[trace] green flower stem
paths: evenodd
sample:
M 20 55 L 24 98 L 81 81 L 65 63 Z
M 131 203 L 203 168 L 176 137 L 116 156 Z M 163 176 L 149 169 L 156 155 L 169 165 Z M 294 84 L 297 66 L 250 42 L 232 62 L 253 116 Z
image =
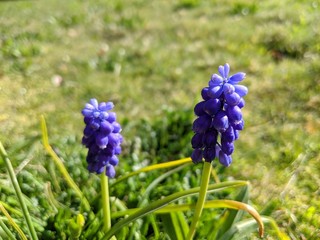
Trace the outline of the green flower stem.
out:
M 54 151 L 49 143 L 48 137 L 48 133 L 46 124 L 44 116 L 42 114 L 41 119 L 41 124 L 43 143 L 44 147 L 48 153 L 52 158 L 57 166 L 60 172 L 63 176 L 67 183 L 71 188 L 73 188 L 76 193 L 81 199 L 83 202 L 84 206 L 86 210 L 90 210 L 90 205 L 88 201 L 77 185 L 73 180 L 69 174 L 62 161 Z
M 6 152 L 1 142 L 0 143 L 0 153 L 4 161 L 8 171 L 11 181 L 12 184 L 14 188 L 18 199 L 20 203 L 21 208 L 28 227 L 31 238 L 31 239 L 36 240 L 38 239 L 37 235 L 34 228 L 29 212 L 25 203 L 23 199 L 22 193 L 13 168 L 11 162 L 8 157 Z
M 191 240 L 193 237 L 195 233 L 197 225 L 201 215 L 204 205 L 209 183 L 212 166 L 210 162 L 204 162 L 203 170 L 202 175 L 201 183 L 198 200 L 196 206 L 194 215 L 192 221 L 187 238 L 189 240 Z
M 101 173 L 101 183 L 102 197 L 103 215 L 104 227 L 104 231 L 107 232 L 111 227 L 111 221 L 110 208 L 109 191 L 108 182 L 108 178 L 105 174 L 105 172 Z
M 102 239 L 108 240 L 109 239 L 122 228 L 130 223 L 135 220 L 142 217 L 154 212 L 159 209 L 160 209 L 168 204 L 181 198 L 185 197 L 199 193 L 200 189 L 200 187 L 196 187 L 191 189 L 180 192 L 175 193 L 151 203 L 142 209 L 135 212 L 131 215 L 126 218 L 119 221 L 115 224 L 113 226 L 105 235 Z M 208 186 L 208 192 L 212 192 L 221 190 L 226 188 L 235 187 L 239 187 L 244 186 L 248 184 L 248 182 L 244 181 L 234 181 L 230 182 L 226 182 L 214 184 Z

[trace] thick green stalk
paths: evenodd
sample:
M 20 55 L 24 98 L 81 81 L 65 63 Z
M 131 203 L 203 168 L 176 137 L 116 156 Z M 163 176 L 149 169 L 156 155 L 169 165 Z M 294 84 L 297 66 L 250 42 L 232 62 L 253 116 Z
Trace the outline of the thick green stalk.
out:
M 210 162 L 204 162 L 204 163 L 201 182 L 198 200 L 196 206 L 194 215 L 192 221 L 187 238 L 187 240 L 191 240 L 193 237 L 195 233 L 204 205 L 208 188 L 209 181 L 210 177 L 210 173 L 212 168 L 212 166 Z
M 14 188 L 21 207 L 22 209 L 23 214 L 27 224 L 31 238 L 31 239 L 36 240 L 38 239 L 37 235 L 32 222 L 29 212 L 25 203 L 23 199 L 22 193 L 13 168 L 11 162 L 8 157 L 6 152 L 1 142 L 0 143 L 0 153 L 4 161 L 8 171 L 11 181 L 12 184 Z
M 101 185 L 102 197 L 103 215 L 104 227 L 104 231 L 107 232 L 111 227 L 111 219 L 110 208 L 109 191 L 108 182 L 108 178 L 105 174 L 105 172 L 101 173 Z

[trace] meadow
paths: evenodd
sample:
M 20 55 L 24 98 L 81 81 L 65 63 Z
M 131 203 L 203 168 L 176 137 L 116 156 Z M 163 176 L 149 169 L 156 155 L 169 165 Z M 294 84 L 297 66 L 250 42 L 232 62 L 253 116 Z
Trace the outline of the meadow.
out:
M 44 114 L 48 126 L 50 142 L 56 152 L 63 160 L 70 174 L 85 194 L 96 201 L 99 197 L 97 176 L 86 171 L 86 149 L 80 144 L 84 125 L 80 111 L 89 99 L 96 98 L 100 101 L 114 101 L 119 123 L 123 126 L 124 146 L 119 165 L 116 169 L 118 176 L 146 166 L 190 156 L 194 105 L 201 100 L 200 90 L 206 86 L 212 74 L 217 72 L 217 66 L 230 63 L 232 74 L 241 71 L 247 74 L 243 83 L 249 89 L 244 110 L 245 127 L 237 141 L 232 164 L 227 169 L 214 162 L 218 181 L 237 179 L 250 181 L 250 202 L 260 214 L 274 218 L 281 230 L 292 239 L 320 239 L 320 143 L 320 41 L 320 2 L 300 0 L 268 1 L 231 0 L 223 1 L 178 0 L 172 1 L 149 1 L 137 0 L 105 1 L 48 0 L 44 1 L 0 1 L 0 139 L 6 148 L 14 166 L 21 187 L 31 206 L 38 206 L 30 210 L 41 231 L 51 231 L 61 235 L 65 226 L 63 222 L 53 230 L 48 228 L 61 218 L 55 208 L 62 205 L 76 209 L 79 204 L 43 148 L 41 141 L 40 116 Z M 154 177 L 166 173 L 160 170 L 148 175 L 142 174 L 111 190 L 111 195 L 126 200 L 129 206 L 134 206 L 142 200 L 137 192 L 145 190 Z M 166 180 L 172 185 L 160 187 L 150 195 L 150 200 L 160 198 L 187 186 L 199 186 L 200 166 L 196 165 L 173 175 Z M 19 208 L 14 192 L 10 185 L 4 164 L 0 159 L 0 200 L 13 209 Z M 135 228 L 142 240 L 145 232 L 138 221 Z M 272 231 L 266 227 L 265 239 L 277 239 Z M 215 224 L 208 211 L 202 222 Z M 247 239 L 258 239 L 257 234 L 253 234 Z M 139 239 L 131 232 L 132 239 Z

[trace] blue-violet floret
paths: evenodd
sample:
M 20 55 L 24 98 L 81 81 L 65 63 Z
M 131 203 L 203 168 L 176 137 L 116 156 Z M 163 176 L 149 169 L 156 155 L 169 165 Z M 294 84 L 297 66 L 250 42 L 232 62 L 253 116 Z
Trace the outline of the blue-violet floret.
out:
M 207 162 L 211 162 L 217 157 L 222 165 L 229 166 L 232 161 L 231 155 L 234 150 L 234 141 L 238 139 L 239 135 L 239 131 L 243 129 L 244 123 L 241 110 L 245 104 L 243 97 L 248 93 L 247 87 L 238 84 L 245 78 L 245 73 L 239 72 L 229 77 L 230 66 L 227 63 L 223 66 L 219 66 L 218 70 L 219 74 L 213 74 L 208 84 L 208 87 L 202 88 L 201 95 L 204 100 L 200 102 L 195 106 L 194 111 L 198 117 L 193 124 L 193 130 L 195 134 L 191 141 L 194 150 L 191 156 L 193 162 L 196 163 L 202 162 L 203 157 Z
M 116 115 L 114 112 L 110 112 L 115 105 L 111 102 L 104 102 L 98 103 L 97 99 L 91 99 L 85 106 L 82 111 L 82 115 L 84 116 L 84 121 L 86 125 L 83 131 L 84 135 L 81 142 L 88 148 L 87 160 L 88 166 L 88 170 L 91 172 L 101 173 L 105 170 L 106 175 L 112 179 L 115 175 L 115 171 L 114 167 L 118 164 L 118 156 L 121 152 L 121 145 L 123 138 L 121 134 L 121 126 L 116 120 Z

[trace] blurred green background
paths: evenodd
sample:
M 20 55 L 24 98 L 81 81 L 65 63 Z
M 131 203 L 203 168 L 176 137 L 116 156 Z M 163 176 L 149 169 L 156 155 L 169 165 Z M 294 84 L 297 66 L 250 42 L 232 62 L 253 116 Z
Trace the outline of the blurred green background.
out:
M 320 157 L 319 153 L 320 101 L 320 2 L 303 0 L 263 1 L 236 0 L 218 1 L 182 0 L 178 1 L 144 1 L 140 0 L 102 1 L 49 0 L 45 1 L 9 1 L 0 3 L 0 139 L 12 153 L 15 146 L 29 141 L 40 134 L 39 121 L 40 113 L 46 116 L 51 137 L 61 152 L 67 152 L 79 145 L 83 126 L 80 110 L 88 100 L 94 97 L 101 101 L 113 100 L 120 123 L 124 124 L 125 152 L 131 157 L 131 149 L 139 138 L 158 142 L 147 146 L 136 155 L 135 167 L 142 167 L 152 154 L 160 161 L 171 160 L 175 157 L 186 157 L 192 152 L 189 142 L 193 117 L 193 107 L 200 99 L 200 92 L 220 64 L 228 62 L 231 67 L 231 74 L 240 71 L 247 72 L 247 77 L 243 82 L 249 89 L 244 110 L 245 128 L 237 142 L 232 165 L 221 171 L 225 179 L 249 180 L 251 184 L 251 201 L 258 211 L 275 218 L 281 229 L 288 233 L 291 239 L 320 239 L 320 233 Z M 31 165 L 37 166 L 39 159 L 31 156 Z M 25 157 L 16 157 L 15 166 L 19 165 Z M 121 162 L 119 170 L 127 163 Z M 68 142 L 64 139 L 76 139 Z

